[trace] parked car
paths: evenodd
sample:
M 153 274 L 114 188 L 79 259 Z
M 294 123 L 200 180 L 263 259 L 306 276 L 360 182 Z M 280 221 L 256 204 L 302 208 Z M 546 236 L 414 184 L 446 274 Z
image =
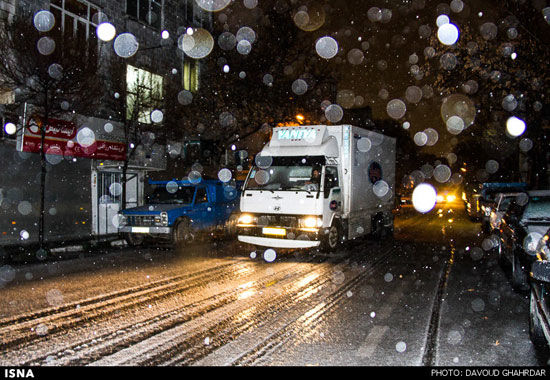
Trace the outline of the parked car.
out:
M 491 212 L 495 209 L 497 200 L 496 196 L 501 193 L 506 192 L 525 192 L 527 188 L 527 183 L 503 182 L 492 182 L 490 183 L 483 183 L 481 186 L 481 197 L 479 201 L 481 226 L 484 232 L 490 232 L 490 218 Z
M 526 205 L 520 200 L 516 199 L 511 203 L 507 211 L 502 218 L 499 230 L 499 242 L 498 251 L 501 262 L 509 262 L 512 266 L 512 284 L 515 289 L 526 289 L 528 285 L 528 274 L 535 257 L 536 246 L 541 237 L 545 234 L 550 225 L 550 191 L 529 191 Z
M 550 343 L 550 248 L 550 228 L 539 241 L 536 252 L 536 261 L 532 264 L 530 279 L 530 290 L 529 333 L 531 340 L 537 350 L 547 348 Z
M 502 217 L 514 199 L 518 199 L 518 202 L 523 203 L 526 203 L 528 195 L 524 192 L 515 192 L 511 193 L 500 193 L 496 195 L 495 202 L 495 207 L 491 210 L 490 215 L 489 224 L 490 222 L 490 232 L 498 231 Z M 523 202 L 517 197 L 522 197 L 526 200 Z

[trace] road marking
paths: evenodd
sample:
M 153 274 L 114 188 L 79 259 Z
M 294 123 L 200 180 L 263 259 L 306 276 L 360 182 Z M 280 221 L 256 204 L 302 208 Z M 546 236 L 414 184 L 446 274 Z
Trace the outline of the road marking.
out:
M 385 334 L 390 328 L 386 325 L 374 325 L 372 329 L 357 351 L 356 355 L 362 358 L 370 358 L 380 343 Z M 402 286 L 389 296 L 382 308 L 374 314 L 376 319 L 383 320 L 390 316 L 394 308 L 398 303 L 404 294 L 403 289 L 407 286 L 406 281 Z
M 378 311 L 374 311 L 376 312 L 376 318 L 382 320 L 388 318 L 396 305 L 400 300 L 403 295 L 403 290 L 402 292 L 403 287 L 396 292 L 390 295 L 388 298 L 385 302 L 386 302 Z
M 362 358 L 370 358 L 372 355 L 387 331 L 389 330 L 389 326 L 379 326 L 375 325 L 370 332 L 363 343 L 359 348 L 356 355 Z

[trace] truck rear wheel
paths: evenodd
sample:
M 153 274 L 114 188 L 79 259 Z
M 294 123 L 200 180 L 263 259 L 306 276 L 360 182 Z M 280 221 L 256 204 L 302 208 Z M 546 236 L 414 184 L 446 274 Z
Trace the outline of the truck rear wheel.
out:
M 372 225 L 372 236 L 378 241 L 386 239 L 393 236 L 393 228 L 387 227 L 384 223 L 384 219 L 382 214 L 378 214 L 373 220 Z
M 224 229 L 226 238 L 231 238 L 236 236 L 238 231 L 237 228 L 237 224 L 239 217 L 239 213 L 232 213 L 229 217 L 227 221 Z

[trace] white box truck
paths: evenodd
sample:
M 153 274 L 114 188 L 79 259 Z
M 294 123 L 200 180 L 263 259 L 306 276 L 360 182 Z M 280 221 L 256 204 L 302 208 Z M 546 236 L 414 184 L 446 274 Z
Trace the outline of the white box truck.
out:
M 238 222 L 238 241 L 255 246 L 294 249 L 319 247 L 324 250 L 333 252 L 342 241 L 368 234 L 385 234 L 393 232 L 393 220 L 396 144 L 395 139 L 369 130 L 349 125 L 316 125 L 312 126 L 274 127 L 271 139 L 257 156 L 244 185 L 240 201 L 240 216 Z

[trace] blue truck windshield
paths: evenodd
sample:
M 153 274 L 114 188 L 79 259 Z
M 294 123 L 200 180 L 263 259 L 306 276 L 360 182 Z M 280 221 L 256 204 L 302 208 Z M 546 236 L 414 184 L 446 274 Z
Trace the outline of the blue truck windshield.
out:
M 147 198 L 147 204 L 188 204 L 192 203 L 195 190 L 195 186 L 179 186 L 177 190 L 172 188 L 168 189 L 164 186 L 157 186 L 154 190 Z

